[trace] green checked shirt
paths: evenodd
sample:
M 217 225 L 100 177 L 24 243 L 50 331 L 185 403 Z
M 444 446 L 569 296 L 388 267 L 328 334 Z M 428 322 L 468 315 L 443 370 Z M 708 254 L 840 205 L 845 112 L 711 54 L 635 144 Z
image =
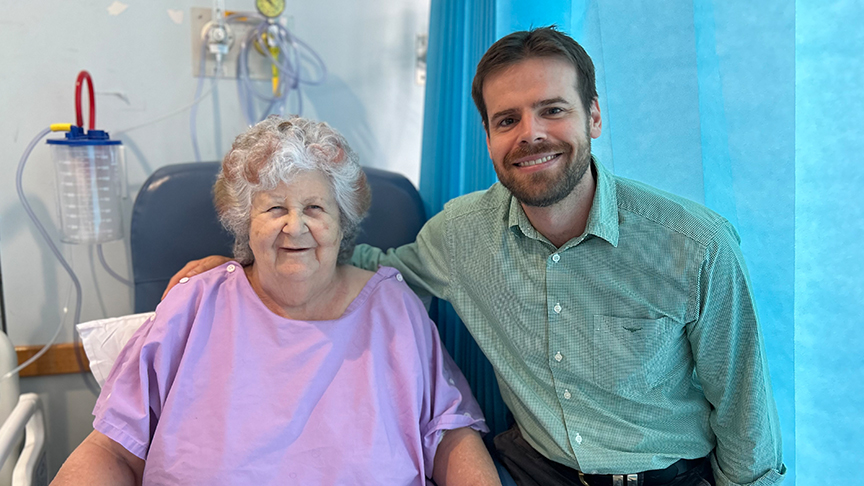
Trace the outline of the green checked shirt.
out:
M 361 244 L 355 251 L 354 263 L 371 270 L 382 264 L 398 268 L 418 293 L 430 293 L 451 303 L 495 368 L 503 397 L 527 441 L 547 458 L 588 473 L 623 474 L 664 468 L 681 458 L 698 458 L 711 454 L 717 486 L 741 484 L 767 485 L 780 483 L 784 476 L 779 425 L 749 279 L 739 246 L 738 234 L 725 219 L 696 203 L 611 174 L 595 160 L 596 190 L 585 234 L 557 248 L 533 228 L 517 200 L 501 185 L 452 200 L 422 228 L 416 242 L 387 252 Z

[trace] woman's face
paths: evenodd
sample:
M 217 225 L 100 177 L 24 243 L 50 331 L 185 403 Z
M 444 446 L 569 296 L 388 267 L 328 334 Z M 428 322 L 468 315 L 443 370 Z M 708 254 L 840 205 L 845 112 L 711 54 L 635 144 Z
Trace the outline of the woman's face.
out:
M 250 245 L 258 271 L 282 279 L 294 281 L 329 278 L 335 270 L 342 235 L 339 224 L 339 210 L 326 176 L 318 171 L 300 172 L 290 183 L 283 183 L 273 190 L 258 193 L 253 197 L 250 233 Z

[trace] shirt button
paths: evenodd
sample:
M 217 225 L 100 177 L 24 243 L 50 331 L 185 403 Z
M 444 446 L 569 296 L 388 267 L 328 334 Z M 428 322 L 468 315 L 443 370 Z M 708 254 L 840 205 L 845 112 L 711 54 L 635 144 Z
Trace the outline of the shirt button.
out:
M 563 394 L 563 396 L 566 400 L 570 400 L 572 396 L 569 390 L 565 390 Z
M 558 263 L 560 259 L 560 255 L 556 253 L 557 254 L 553 254 L 552 257 L 553 262 Z
M 234 264 L 229 264 L 226 269 L 228 272 L 232 272 L 235 271 L 236 267 Z
M 189 281 L 189 279 L 188 277 L 184 277 L 179 280 L 179 283 L 185 283 Z
M 404 280 L 402 276 L 402 275 L 397 273 L 396 275 L 396 279 L 401 282 Z
M 556 303 L 553 309 L 555 313 L 560 313 L 562 309 L 560 303 Z
M 562 361 L 563 357 L 563 355 L 559 352 L 558 352 L 554 355 L 554 359 L 558 362 Z
M 576 443 L 581 445 L 583 439 L 579 433 L 577 433 L 575 439 Z

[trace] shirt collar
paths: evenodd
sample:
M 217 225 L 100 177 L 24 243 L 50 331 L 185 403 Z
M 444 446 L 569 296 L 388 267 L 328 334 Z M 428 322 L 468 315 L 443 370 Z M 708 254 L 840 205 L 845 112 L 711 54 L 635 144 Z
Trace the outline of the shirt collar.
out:
M 605 167 L 592 157 L 592 161 L 596 179 L 596 188 L 586 228 L 586 234 L 590 234 L 606 240 L 616 248 L 618 244 L 619 234 L 619 226 L 616 185 L 613 175 Z M 508 224 L 511 229 L 518 229 L 527 237 L 546 240 L 531 224 L 518 200 L 511 195 L 508 219 Z

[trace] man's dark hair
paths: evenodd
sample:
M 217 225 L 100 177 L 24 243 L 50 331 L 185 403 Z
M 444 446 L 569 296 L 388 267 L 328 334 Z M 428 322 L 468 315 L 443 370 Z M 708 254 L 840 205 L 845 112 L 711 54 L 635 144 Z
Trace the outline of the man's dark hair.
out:
M 557 30 L 555 25 L 524 31 L 514 32 L 500 39 L 489 48 L 478 64 L 472 87 L 472 96 L 476 106 L 481 115 L 484 127 L 488 133 L 488 115 L 482 91 L 485 79 L 494 72 L 530 58 L 557 57 L 562 58 L 570 62 L 576 70 L 577 88 L 586 113 L 590 113 L 591 104 L 597 97 L 593 62 L 586 52 L 577 42 L 567 35 Z

